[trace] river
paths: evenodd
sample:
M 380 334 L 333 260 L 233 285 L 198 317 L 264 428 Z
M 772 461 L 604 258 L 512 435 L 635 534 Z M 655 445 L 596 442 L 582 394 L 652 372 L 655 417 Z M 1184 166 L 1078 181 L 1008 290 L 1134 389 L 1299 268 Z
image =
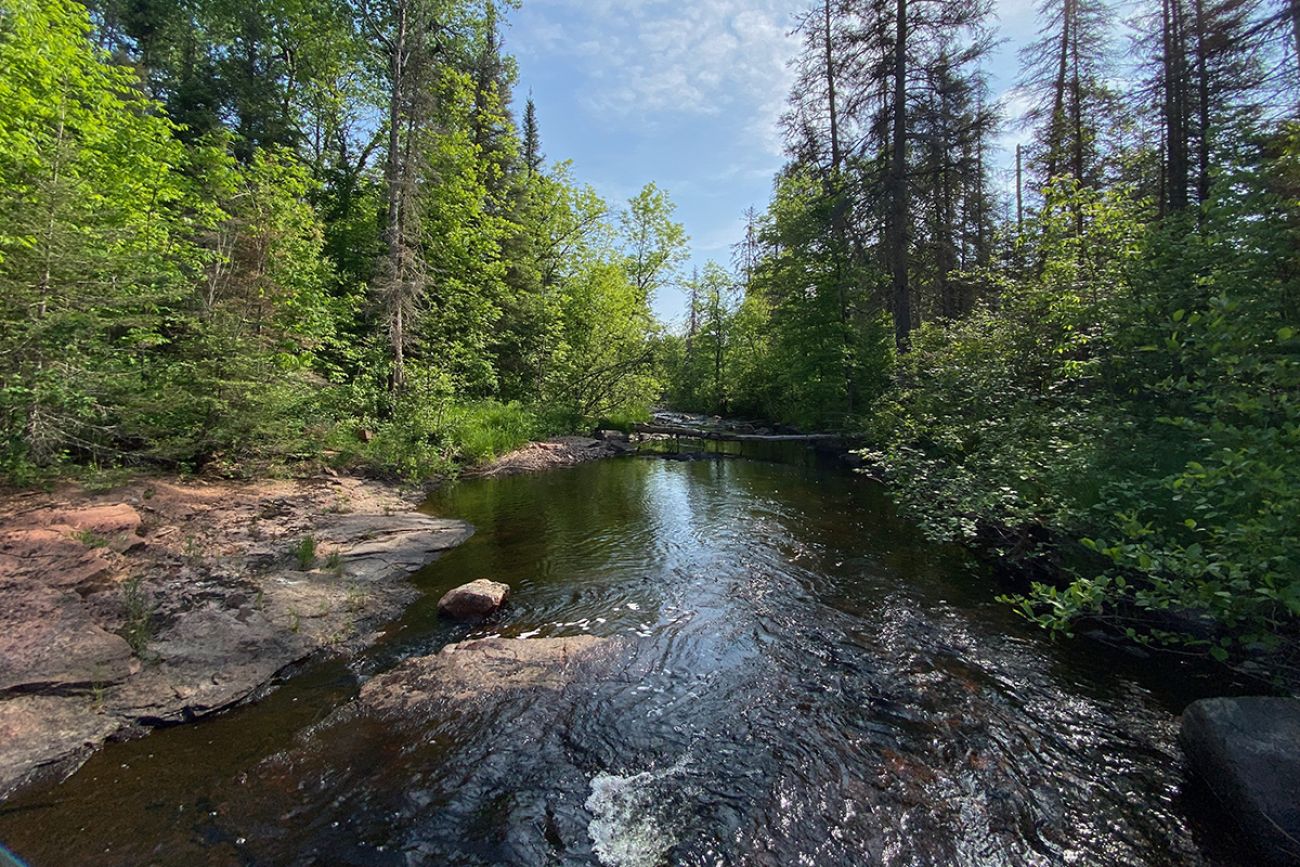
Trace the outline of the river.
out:
M 427 594 L 364 655 L 298 672 L 260 702 L 211 720 L 107 747 L 68 780 L 0 805 L 0 839 L 34 867 L 47 865 L 428 864 L 790 865 L 1229 864 L 1233 843 L 1214 834 L 1214 815 L 1186 785 L 1176 744 L 1177 715 L 1189 700 L 1217 692 L 1212 673 L 1087 642 L 1052 642 L 994 599 L 998 592 L 985 568 L 958 549 L 933 545 L 894 515 L 881 487 L 821 463 L 797 445 L 778 461 L 618 459 L 537 475 L 463 482 L 436 494 L 425 509 L 475 523 L 475 538 L 415 578 Z M 360 683 L 408 657 L 486 634 L 514 637 L 590 634 L 618 639 L 619 674 L 576 688 L 472 707 L 391 730 L 368 723 L 319 725 L 355 696 Z M 512 603 L 499 619 L 479 628 L 440 623 L 434 605 L 445 589 L 481 576 L 512 584 Z

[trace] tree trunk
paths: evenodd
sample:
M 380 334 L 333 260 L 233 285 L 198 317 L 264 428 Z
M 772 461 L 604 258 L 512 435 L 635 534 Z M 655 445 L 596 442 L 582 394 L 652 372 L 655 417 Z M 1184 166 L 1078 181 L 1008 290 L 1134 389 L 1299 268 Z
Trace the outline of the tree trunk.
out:
M 1204 207 L 1210 197 L 1210 151 L 1211 129 L 1206 20 L 1203 0 L 1195 0 L 1196 54 L 1198 85 L 1198 103 L 1199 122 L 1197 184 L 1197 201 L 1201 207 L 1198 213 L 1198 225 L 1202 225 L 1205 217 Z
M 1049 182 L 1059 176 L 1061 151 L 1064 143 L 1065 99 L 1067 72 L 1069 68 L 1069 59 L 1074 10 L 1074 0 L 1065 0 L 1062 15 L 1062 28 L 1057 73 L 1054 89 L 1052 114 L 1049 123 L 1047 177 Z
M 388 149 L 385 171 L 386 193 L 385 239 L 386 249 L 385 277 L 389 283 L 386 289 L 386 302 L 393 367 L 390 385 L 394 391 L 405 386 L 405 333 L 403 287 L 403 234 L 402 219 L 404 179 L 401 134 L 405 98 L 407 45 L 409 20 L 409 2 L 399 2 L 397 9 L 389 60 L 390 91 Z
M 836 82 L 833 54 L 831 0 L 824 0 L 824 56 L 827 87 L 832 159 L 832 173 L 838 173 L 842 162 L 842 154 L 839 129 Z
M 907 0 L 896 0 L 896 38 L 894 48 L 894 121 L 889 179 L 890 210 L 888 247 L 892 276 L 893 308 L 896 341 L 900 350 L 906 350 L 910 341 L 911 317 L 910 289 L 908 279 L 908 223 L 909 209 L 906 170 L 907 112 L 907 47 L 908 37 Z
M 1184 210 L 1188 203 L 1189 169 L 1186 105 L 1186 79 L 1183 54 L 1185 47 L 1183 34 L 1181 0 L 1163 0 L 1163 63 L 1168 174 L 1167 198 L 1168 209 L 1173 212 Z
M 1083 114 L 1083 89 L 1080 66 L 1079 25 L 1077 7 L 1072 5 L 1076 18 L 1071 29 L 1072 41 L 1071 51 L 1072 57 L 1072 73 L 1071 77 L 1073 137 L 1072 160 L 1072 172 L 1077 190 L 1082 190 L 1085 184 L 1085 164 Z M 1084 216 L 1081 204 L 1076 200 L 1074 208 L 1076 235 L 1081 238 L 1084 233 Z M 1079 244 L 1081 257 L 1084 245 Z

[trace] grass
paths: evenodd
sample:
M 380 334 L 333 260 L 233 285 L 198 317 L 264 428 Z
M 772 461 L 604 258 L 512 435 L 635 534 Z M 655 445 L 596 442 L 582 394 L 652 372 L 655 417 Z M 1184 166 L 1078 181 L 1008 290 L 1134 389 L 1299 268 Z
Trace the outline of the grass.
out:
M 465 463 L 477 463 L 493 459 L 521 447 L 540 434 L 540 426 L 536 415 L 516 402 L 481 401 L 454 407 L 448 414 L 446 437 L 453 446 L 458 458 Z
M 143 658 L 153 638 L 152 621 L 155 608 L 152 598 L 144 586 L 142 578 L 137 576 L 130 579 L 123 585 L 123 600 L 125 611 L 124 625 L 119 633 L 126 641 L 136 655 Z
M 311 569 L 315 566 L 317 559 L 317 543 L 313 536 L 307 536 L 300 540 L 295 550 L 295 556 L 300 570 L 307 571 Z
M 74 533 L 75 538 L 87 547 L 93 549 L 107 547 L 109 544 L 109 539 L 90 530 L 82 530 Z

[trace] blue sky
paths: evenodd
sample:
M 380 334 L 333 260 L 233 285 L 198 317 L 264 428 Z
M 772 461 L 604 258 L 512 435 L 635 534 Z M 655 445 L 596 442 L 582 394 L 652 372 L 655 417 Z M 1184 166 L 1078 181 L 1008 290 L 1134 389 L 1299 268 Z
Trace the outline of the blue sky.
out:
M 572 159 L 576 176 L 612 202 L 623 202 L 652 179 L 671 194 L 691 240 L 694 266 L 712 259 L 728 263 L 731 245 L 740 238 L 743 210 L 752 205 L 761 210 L 768 200 L 773 176 L 783 161 L 777 124 L 791 84 L 788 62 L 799 46 L 789 32 L 804 0 L 523 0 L 523 8 L 511 13 L 505 45 L 520 63 L 519 110 L 530 89 L 537 103 L 544 152 L 550 160 Z M 1034 36 L 1033 0 L 996 0 L 1000 34 L 1007 40 L 989 61 L 988 70 L 995 92 L 1003 93 L 1017 74 L 1016 49 Z M 679 321 L 684 305 L 681 291 L 666 288 L 656 300 L 656 310 L 666 322 Z M 1005 154 L 1021 133 L 1011 127 L 999 138 Z

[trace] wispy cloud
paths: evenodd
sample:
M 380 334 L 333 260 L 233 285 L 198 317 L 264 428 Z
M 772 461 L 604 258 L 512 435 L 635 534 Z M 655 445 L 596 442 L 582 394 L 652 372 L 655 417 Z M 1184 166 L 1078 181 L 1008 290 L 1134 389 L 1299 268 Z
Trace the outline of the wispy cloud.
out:
M 781 0 L 621 0 L 531 0 L 516 18 L 527 32 L 515 47 L 524 57 L 542 60 L 548 55 L 581 56 L 584 77 L 575 101 L 592 115 L 616 119 L 620 123 L 666 124 L 678 118 L 725 117 L 744 125 L 746 133 L 761 130 L 760 148 L 771 151 L 775 126 L 790 86 L 788 61 L 795 47 L 789 36 L 791 24 L 790 4 Z

